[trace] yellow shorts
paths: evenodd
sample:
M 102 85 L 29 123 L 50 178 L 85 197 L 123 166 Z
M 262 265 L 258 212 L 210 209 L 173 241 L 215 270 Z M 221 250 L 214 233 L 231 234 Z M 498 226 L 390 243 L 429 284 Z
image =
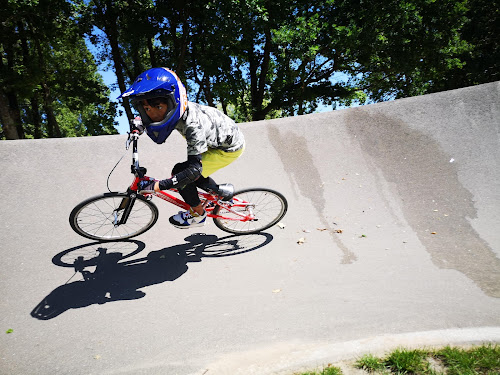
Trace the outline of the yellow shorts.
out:
M 238 151 L 232 152 L 227 152 L 217 149 L 210 149 L 202 154 L 202 176 L 206 178 L 218 170 L 230 164 L 238 158 L 244 151 L 244 147 Z

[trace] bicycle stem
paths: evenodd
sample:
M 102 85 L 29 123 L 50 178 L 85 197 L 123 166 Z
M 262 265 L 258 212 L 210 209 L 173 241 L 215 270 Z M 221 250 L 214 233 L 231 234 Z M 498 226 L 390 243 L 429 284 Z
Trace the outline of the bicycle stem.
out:
M 139 163 L 138 146 L 138 142 L 139 134 L 134 132 L 131 134 L 133 146 L 132 153 L 132 168 L 134 168 L 136 170 L 140 169 L 139 168 Z
M 138 141 L 140 134 L 136 131 L 127 134 L 129 134 L 126 145 L 126 149 L 129 149 L 131 142 L 132 144 L 132 158 L 131 173 L 135 175 L 140 178 L 143 178 L 147 172 L 146 168 L 141 168 L 139 164 L 138 145 Z

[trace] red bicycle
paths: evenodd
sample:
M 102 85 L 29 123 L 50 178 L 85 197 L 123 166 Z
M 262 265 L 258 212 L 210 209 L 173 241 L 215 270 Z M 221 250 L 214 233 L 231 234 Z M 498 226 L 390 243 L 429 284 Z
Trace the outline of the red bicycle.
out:
M 102 241 L 112 241 L 128 239 L 141 234 L 152 228 L 157 221 L 159 213 L 157 206 L 151 201 L 155 197 L 173 204 L 185 210 L 189 209 L 189 205 L 177 196 L 177 190 L 173 189 L 165 191 L 143 193 L 138 191 L 138 182 L 144 180 L 155 180 L 146 176 L 147 170 L 139 165 L 138 145 L 139 133 L 134 131 L 127 136 L 126 149 L 133 145 L 133 150 L 131 171 L 134 175 L 134 180 L 125 192 L 111 192 L 89 198 L 76 206 L 70 214 L 69 221 L 73 230 L 80 235 L 87 238 Z M 234 192 L 230 196 L 212 191 L 206 192 L 198 190 L 199 196 L 208 217 L 212 217 L 216 226 L 222 230 L 234 234 L 248 234 L 257 233 L 271 227 L 280 221 L 287 212 L 288 204 L 286 198 L 280 193 L 274 190 L 265 188 L 248 188 Z

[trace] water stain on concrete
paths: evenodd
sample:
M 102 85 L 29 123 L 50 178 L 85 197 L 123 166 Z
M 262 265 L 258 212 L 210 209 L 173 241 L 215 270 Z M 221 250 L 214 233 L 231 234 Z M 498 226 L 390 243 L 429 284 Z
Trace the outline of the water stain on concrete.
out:
M 355 111 L 350 111 L 346 118 L 347 127 L 353 138 L 359 141 L 361 149 L 382 173 L 384 179 L 396 186 L 405 219 L 415 232 L 432 257 L 432 261 L 440 268 L 457 270 L 472 280 L 489 296 L 500 297 L 500 261 L 494 252 L 470 224 L 469 220 L 477 218 L 477 211 L 474 206 L 473 195 L 460 182 L 456 165 L 449 162 L 451 156 L 444 152 L 437 141 L 417 130 L 413 129 L 401 120 L 378 112 L 370 112 L 361 108 Z
M 334 229 L 328 221 L 325 214 L 324 209 L 326 203 L 321 176 L 315 165 L 313 157 L 307 146 L 307 142 L 306 138 L 298 135 L 291 131 L 280 131 L 276 126 L 270 125 L 268 128 L 270 142 L 276 150 L 281 159 L 285 170 L 291 179 L 298 187 L 302 196 L 309 198 L 317 213 L 322 225 L 327 229 L 335 243 L 342 252 L 341 264 L 351 264 L 357 260 L 357 256 L 351 251 L 347 247 L 340 239 Z

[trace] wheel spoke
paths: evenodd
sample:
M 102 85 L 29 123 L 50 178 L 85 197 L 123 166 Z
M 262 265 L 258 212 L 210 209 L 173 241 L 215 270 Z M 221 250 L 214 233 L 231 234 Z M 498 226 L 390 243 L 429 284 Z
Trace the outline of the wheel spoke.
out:
M 254 189 L 249 189 L 235 193 L 235 203 L 233 207 L 229 209 L 220 207 L 217 214 L 228 219 L 217 218 L 213 219 L 219 228 L 226 231 L 239 234 L 244 233 L 254 233 L 266 229 L 275 224 L 283 217 L 287 209 L 287 204 L 286 200 L 280 193 L 267 189 Z M 251 212 L 255 220 L 243 221 Z M 240 213 L 243 217 L 237 214 Z
M 115 225 L 115 212 L 117 212 L 118 223 L 120 221 L 124 210 L 116 211 L 121 204 L 126 195 L 117 193 L 116 195 L 105 195 L 91 199 L 76 207 L 73 211 L 70 217 L 70 221 L 74 230 L 80 234 L 88 238 L 104 240 L 113 240 L 129 238 L 144 232 L 152 226 L 156 221 L 158 213 L 156 207 L 149 202 L 142 199 L 137 198 L 127 220 L 126 224 Z

